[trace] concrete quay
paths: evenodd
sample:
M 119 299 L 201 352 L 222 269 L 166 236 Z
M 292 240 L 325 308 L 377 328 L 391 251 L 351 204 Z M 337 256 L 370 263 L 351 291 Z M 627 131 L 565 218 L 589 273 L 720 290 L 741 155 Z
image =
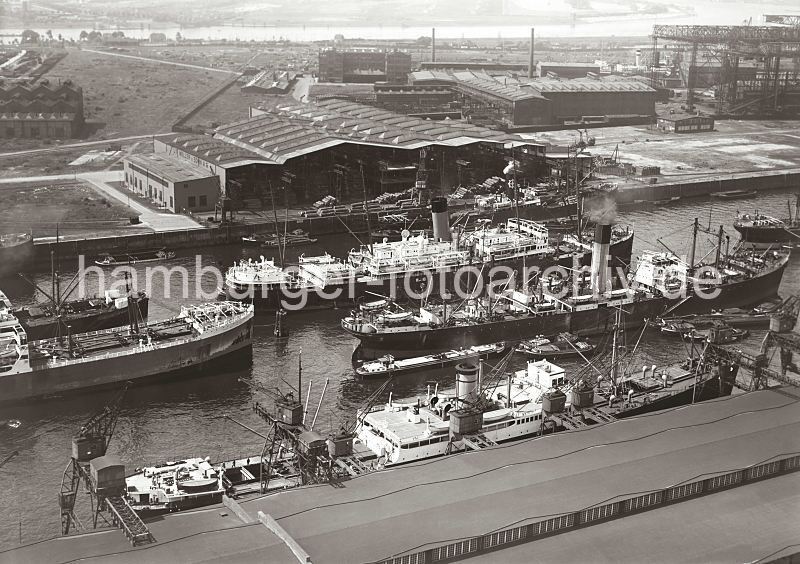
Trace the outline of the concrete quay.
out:
M 277 562 L 447 562 L 475 557 L 478 561 L 641 562 L 695 561 L 700 562 L 751 561 L 782 556 L 796 541 L 796 521 L 800 487 L 800 388 L 785 387 L 753 392 L 573 431 L 560 433 L 367 474 L 333 487 L 325 485 L 306 486 L 239 501 L 235 512 L 223 505 L 201 510 L 167 515 L 147 523 L 157 542 L 133 549 L 119 530 L 101 531 L 39 542 L 0 552 L 0 562 L 194 562 L 198 561 Z

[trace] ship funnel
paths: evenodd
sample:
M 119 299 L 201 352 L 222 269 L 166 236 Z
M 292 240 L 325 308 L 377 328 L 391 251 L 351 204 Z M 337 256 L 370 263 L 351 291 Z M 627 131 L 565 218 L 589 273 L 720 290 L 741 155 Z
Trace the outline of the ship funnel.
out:
M 431 199 L 431 205 L 433 229 L 433 236 L 435 240 L 450 241 L 451 237 L 449 225 L 448 205 L 446 198 L 440 197 Z
M 606 224 L 598 223 L 596 227 L 595 234 L 591 265 L 591 284 L 592 292 L 597 295 L 601 295 L 609 291 L 609 268 L 608 261 L 611 236 L 611 224 Z
M 467 362 L 456 365 L 456 394 L 459 402 L 465 402 L 473 405 L 478 399 L 478 379 L 479 367 L 475 364 Z

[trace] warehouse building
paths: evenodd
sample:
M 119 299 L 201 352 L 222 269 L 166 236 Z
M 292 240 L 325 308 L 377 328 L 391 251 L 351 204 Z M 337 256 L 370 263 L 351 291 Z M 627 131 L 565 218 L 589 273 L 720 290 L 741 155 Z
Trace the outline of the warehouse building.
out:
M 656 91 L 643 82 L 635 80 L 621 80 L 601 78 L 587 78 L 568 80 L 545 78 L 529 80 L 494 77 L 487 74 L 467 73 L 455 73 L 451 76 L 455 81 L 452 88 L 458 93 L 465 117 L 476 122 L 480 120 L 504 127 L 557 125 L 573 121 L 610 121 L 634 118 L 648 120 L 654 115 Z M 414 84 L 427 82 L 419 79 Z
M 342 50 L 333 48 L 319 51 L 319 76 L 320 82 L 338 82 L 361 83 L 388 82 L 394 84 L 406 84 L 407 76 L 411 69 L 411 55 L 402 51 L 362 50 Z
M 657 118 L 657 128 L 665 132 L 683 133 L 688 132 L 714 131 L 714 117 L 682 114 L 676 114 Z
M 188 213 L 214 210 L 220 196 L 220 179 L 214 172 L 206 168 L 181 159 L 172 158 L 163 154 L 130 155 L 124 159 L 125 187 L 140 196 L 149 199 L 158 205 L 174 212 Z
M 73 138 L 79 136 L 84 121 L 83 114 L 83 93 L 81 89 L 72 85 L 69 80 L 57 85 L 41 83 L 34 86 L 28 86 L 16 83 L 0 87 L 0 138 L 26 138 L 59 139 Z
M 251 109 L 251 117 L 217 128 L 213 137 L 200 135 L 180 135 L 155 141 L 155 153 L 186 159 L 217 175 L 234 207 L 257 198 L 265 209 L 271 205 L 273 191 L 279 192 L 277 201 L 291 205 L 310 203 L 331 194 L 341 201 L 360 201 L 386 192 L 404 190 L 415 185 L 419 168 L 423 168 L 426 187 L 432 191 L 449 191 L 459 184 L 501 173 L 514 146 L 514 156 L 522 162 L 520 177 L 534 179 L 546 171 L 545 146 L 527 139 L 460 121 L 435 121 L 416 118 L 374 107 L 343 100 L 331 99 L 314 103 L 300 104 L 294 101 L 277 101 L 270 105 Z
M 544 77 L 550 74 L 555 75 L 559 78 L 569 79 L 586 77 L 588 73 L 592 73 L 599 74 L 601 69 L 600 64 L 590 63 L 566 62 L 538 62 L 536 66 L 538 77 Z
M 527 63 L 523 64 L 519 63 L 503 63 L 492 61 L 484 61 L 477 60 L 473 61 L 423 61 L 419 63 L 419 68 L 423 71 L 460 71 L 467 70 L 493 72 L 527 72 L 528 67 Z
M 258 73 L 251 78 L 241 89 L 241 93 L 274 94 L 286 94 L 296 81 L 296 77 L 295 73 L 287 71 L 280 71 L 272 72 L 264 70 Z

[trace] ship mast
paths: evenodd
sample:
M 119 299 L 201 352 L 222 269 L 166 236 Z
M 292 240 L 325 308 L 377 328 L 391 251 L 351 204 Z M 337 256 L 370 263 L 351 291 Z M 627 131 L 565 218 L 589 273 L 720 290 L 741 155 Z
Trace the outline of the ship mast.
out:
M 368 242 L 370 253 L 374 252 L 373 251 L 373 241 L 370 217 L 370 211 L 368 207 L 367 195 L 367 191 L 365 179 L 363 166 L 363 162 L 359 161 L 360 170 L 362 185 L 363 201 L 368 233 Z
M 616 394 L 617 378 L 617 340 L 621 314 L 621 310 L 617 308 L 613 333 L 612 349 L 611 370 L 610 374 L 612 386 L 612 394 Z
M 716 268 L 719 268 L 720 257 L 723 237 L 724 231 L 723 225 L 719 225 L 718 238 L 716 252 L 716 256 L 714 264 Z
M 690 251 L 689 262 L 689 269 L 690 273 L 693 273 L 695 265 L 695 260 L 697 237 L 699 225 L 698 218 L 695 218 L 693 223 L 692 242 Z
M 270 180 L 269 184 L 271 199 L 272 208 L 274 220 L 275 232 L 276 240 L 278 244 L 278 252 L 280 265 L 283 270 L 284 267 L 284 258 L 283 247 L 281 243 L 281 237 L 279 229 L 279 225 L 276 207 L 275 203 L 274 190 Z

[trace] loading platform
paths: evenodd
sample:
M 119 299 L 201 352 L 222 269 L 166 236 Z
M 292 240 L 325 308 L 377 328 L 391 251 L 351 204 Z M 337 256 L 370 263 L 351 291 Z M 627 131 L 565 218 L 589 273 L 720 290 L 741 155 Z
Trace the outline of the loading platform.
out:
M 113 531 L 62 537 L 0 552 L 0 562 L 61 562 L 94 558 L 102 562 L 187 561 L 191 560 L 297 562 L 299 557 L 315 563 L 362 562 L 447 562 L 470 557 L 488 561 L 530 561 L 532 554 L 563 560 L 565 543 L 576 543 L 576 554 L 607 561 L 731 561 L 758 561 L 796 542 L 796 508 L 800 500 L 800 406 L 796 388 L 752 392 L 608 423 L 595 425 L 364 474 L 335 487 L 320 484 L 281 491 L 238 502 L 254 522 L 243 522 L 222 506 L 167 515 L 148 524 L 158 542 L 132 547 Z
M 152 534 L 136 512 L 132 509 L 124 498 L 117 496 L 107 497 L 106 501 L 112 514 L 113 523 L 120 528 L 133 546 L 155 542 Z

